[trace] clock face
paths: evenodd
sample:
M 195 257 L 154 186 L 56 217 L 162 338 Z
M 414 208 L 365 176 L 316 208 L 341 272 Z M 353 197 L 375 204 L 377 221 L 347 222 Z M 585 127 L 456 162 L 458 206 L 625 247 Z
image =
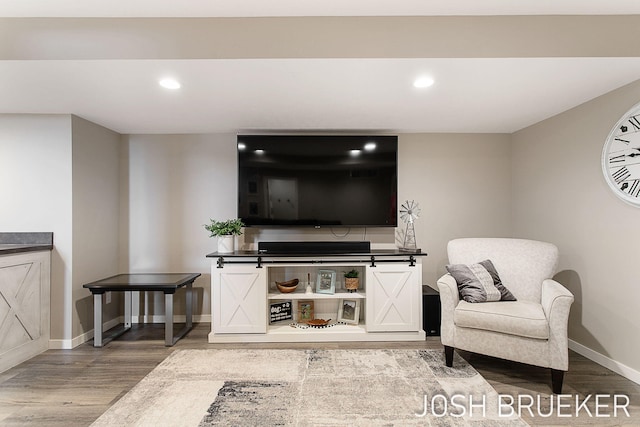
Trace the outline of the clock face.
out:
M 611 131 L 604 145 L 602 156 L 602 166 L 604 175 L 607 182 L 616 195 L 626 202 L 640 208 L 640 104 L 637 104 L 621 118 Z

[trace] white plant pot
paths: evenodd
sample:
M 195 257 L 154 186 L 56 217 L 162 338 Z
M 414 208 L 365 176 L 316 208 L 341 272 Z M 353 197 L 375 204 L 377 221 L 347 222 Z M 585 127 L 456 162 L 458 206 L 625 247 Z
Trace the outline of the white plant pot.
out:
M 231 235 L 227 235 L 223 236 L 218 236 L 218 248 L 217 252 L 220 253 L 232 253 L 234 252 L 234 248 L 235 236 Z

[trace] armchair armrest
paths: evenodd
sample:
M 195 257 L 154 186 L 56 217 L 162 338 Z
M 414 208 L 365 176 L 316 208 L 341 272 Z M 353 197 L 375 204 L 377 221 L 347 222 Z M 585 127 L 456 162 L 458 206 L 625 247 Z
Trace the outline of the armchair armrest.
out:
M 437 284 L 439 291 L 441 300 L 441 304 L 443 309 L 445 308 L 445 304 L 448 305 L 450 310 L 454 309 L 457 305 L 459 301 L 459 293 L 456 281 L 451 275 L 447 273 L 438 279 Z
M 559 283 L 551 279 L 545 279 L 542 284 L 542 288 L 541 303 L 549 324 L 550 367 L 553 369 L 566 371 L 568 368 L 568 319 L 571 305 L 574 301 L 574 297 L 572 293 Z
M 542 284 L 541 297 L 541 303 L 547 319 L 550 319 L 554 313 L 562 309 L 566 310 L 566 315 L 568 318 L 569 309 L 574 300 L 573 294 L 562 285 L 556 281 L 551 279 L 545 279 Z
M 459 302 L 459 294 L 457 285 L 455 279 L 449 274 L 444 274 L 437 282 L 440 295 L 441 307 L 441 340 L 443 345 L 454 346 L 454 333 L 455 329 L 454 320 L 454 311 Z

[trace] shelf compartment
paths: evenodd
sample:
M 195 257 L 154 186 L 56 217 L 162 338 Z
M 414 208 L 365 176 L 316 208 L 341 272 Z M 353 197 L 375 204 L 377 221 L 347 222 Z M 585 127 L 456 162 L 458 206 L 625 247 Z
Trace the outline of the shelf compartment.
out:
M 315 328 L 311 327 L 303 329 L 290 326 L 290 323 L 280 323 L 282 324 L 268 325 L 267 334 L 274 335 L 285 335 L 308 334 L 330 335 L 335 334 L 366 334 L 366 329 L 364 325 L 343 325 L 341 324 L 324 328 Z
M 344 292 L 338 292 L 334 294 L 330 294 L 314 293 L 308 294 L 304 292 L 294 292 L 290 293 L 268 293 L 268 300 L 308 300 L 335 299 L 365 299 L 367 295 L 363 292 L 356 292 L 352 293 Z

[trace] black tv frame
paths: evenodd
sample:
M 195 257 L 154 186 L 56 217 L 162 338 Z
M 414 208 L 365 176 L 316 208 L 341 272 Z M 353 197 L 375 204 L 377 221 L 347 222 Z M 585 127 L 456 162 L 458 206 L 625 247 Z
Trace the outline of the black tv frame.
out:
M 397 227 L 398 223 L 397 177 L 398 173 L 398 139 L 397 135 L 310 134 L 238 134 L 237 139 L 239 148 L 243 143 L 246 148 L 238 150 L 238 216 L 248 227 L 285 228 L 312 228 Z M 348 173 L 348 179 L 361 179 L 360 184 L 376 189 L 363 192 L 374 199 L 377 210 L 365 208 L 361 211 L 363 220 L 351 220 L 357 211 L 350 211 L 348 221 L 344 222 L 345 217 L 327 218 L 319 217 L 271 219 L 266 211 L 268 203 L 265 193 L 264 168 L 259 162 L 270 163 L 284 169 L 273 168 L 275 176 L 283 170 L 295 177 L 302 169 L 308 168 L 317 174 L 320 163 L 323 171 L 330 171 L 335 174 Z M 246 177 L 252 161 L 257 171 L 261 171 L 254 180 Z M 364 145 L 368 142 L 377 142 L 379 149 L 365 152 Z M 261 145 L 277 152 L 272 154 L 267 150 L 259 156 L 254 153 Z M 349 156 L 350 149 L 358 149 L 362 150 L 359 156 Z M 334 205 L 347 206 L 347 204 L 333 201 Z M 377 189 L 384 186 L 384 197 Z M 300 191 L 304 196 L 312 193 Z

